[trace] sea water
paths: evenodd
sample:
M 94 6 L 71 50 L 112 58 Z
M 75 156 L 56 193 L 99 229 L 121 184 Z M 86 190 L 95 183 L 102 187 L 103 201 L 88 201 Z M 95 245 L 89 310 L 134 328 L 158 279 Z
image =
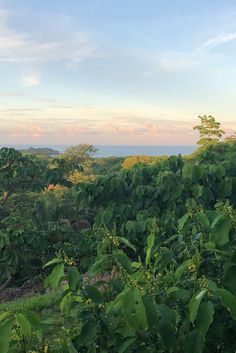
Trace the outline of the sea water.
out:
M 99 151 L 93 156 L 98 157 L 108 157 L 112 156 L 116 157 L 120 157 L 136 155 L 161 156 L 159 155 L 179 155 L 177 154 L 186 155 L 191 154 L 195 149 L 196 151 L 197 146 L 192 145 L 162 146 L 158 145 L 154 146 L 122 145 L 105 145 L 101 146 L 95 146 Z M 27 149 L 31 147 L 38 148 L 51 148 L 58 151 L 62 154 L 67 148 L 72 147 L 69 145 L 8 145 L 7 147 L 12 147 L 16 149 Z

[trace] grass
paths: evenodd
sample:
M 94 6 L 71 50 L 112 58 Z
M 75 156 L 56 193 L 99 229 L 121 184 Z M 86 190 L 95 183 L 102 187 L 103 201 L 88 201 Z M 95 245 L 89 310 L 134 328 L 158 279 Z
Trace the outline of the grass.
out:
M 61 313 L 59 304 L 61 298 L 62 290 L 59 290 L 40 295 L 36 295 L 32 297 L 28 298 L 20 298 L 7 303 L 0 304 L 0 313 L 8 311 L 13 314 L 22 313 L 29 311 L 33 311 L 38 313 L 40 317 L 43 324 L 43 332 L 44 342 L 48 342 L 50 347 L 50 352 L 63 352 L 63 348 L 59 350 L 58 343 L 59 339 L 66 341 L 68 334 L 68 330 L 75 329 L 77 325 L 76 315 L 72 313 L 67 315 Z M 12 353 L 20 353 L 19 349 L 18 344 L 9 351 Z
M 28 298 L 21 298 L 8 302 L 1 304 L 0 305 L 0 313 L 4 311 L 11 311 L 12 313 L 16 313 L 29 310 L 39 312 L 43 309 L 51 308 L 55 306 L 59 306 L 60 296 L 61 293 L 59 291 L 55 291 L 40 295 L 36 295 L 32 297 Z

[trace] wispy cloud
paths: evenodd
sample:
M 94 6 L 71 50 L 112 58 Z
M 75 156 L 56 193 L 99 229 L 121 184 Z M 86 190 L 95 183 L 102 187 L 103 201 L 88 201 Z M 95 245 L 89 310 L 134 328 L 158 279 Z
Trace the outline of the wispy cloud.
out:
M 22 79 L 22 83 L 25 87 L 29 87 L 36 86 L 40 84 L 40 79 L 39 74 L 35 73 L 32 73 L 26 76 Z
M 25 93 L 17 92 L 0 92 L 0 97 L 21 97 L 26 95 Z
M 174 72 L 181 72 L 186 69 L 199 66 L 204 64 L 209 64 L 209 62 L 214 62 L 219 57 L 212 50 L 219 46 L 236 40 L 236 32 L 229 33 L 221 33 L 207 40 L 201 45 L 192 50 L 186 51 L 178 51 L 174 50 L 166 51 L 161 51 L 157 54 L 152 57 L 151 62 L 154 68 L 153 70 L 143 72 L 143 76 L 147 78 L 161 71 Z
M 87 33 L 79 30 L 74 31 L 73 33 L 65 31 L 63 38 L 57 37 L 55 33 L 48 33 L 47 38 L 52 38 L 49 40 L 41 40 L 34 38 L 33 34 L 14 30 L 9 24 L 9 20 L 10 14 L 5 10 L 0 10 L 0 62 L 15 63 L 32 64 L 50 62 L 58 62 L 62 61 L 69 65 L 75 65 L 88 58 L 94 57 L 98 56 L 98 49 L 90 39 Z
M 150 112 L 146 110 L 118 109 L 110 109 L 99 107 L 70 107 L 65 108 L 45 107 L 44 109 L 28 108 L 23 108 L 7 110 L 0 110 L 0 127 L 1 141 L 10 141 L 14 143 L 41 143 L 68 144 L 72 144 L 82 142 L 96 144 L 162 144 L 160 145 L 173 144 L 192 144 L 196 142 L 198 135 L 192 128 L 197 122 L 196 114 L 183 112 L 174 113 L 169 110 L 158 110 Z M 229 134 L 236 128 L 236 122 L 232 121 L 223 123 L 223 128 L 225 128 Z M 172 121 L 168 116 L 176 117 Z
M 208 40 L 202 45 L 202 49 L 207 48 L 211 48 L 230 42 L 236 40 L 236 32 L 232 32 L 234 33 L 222 33 L 213 37 Z

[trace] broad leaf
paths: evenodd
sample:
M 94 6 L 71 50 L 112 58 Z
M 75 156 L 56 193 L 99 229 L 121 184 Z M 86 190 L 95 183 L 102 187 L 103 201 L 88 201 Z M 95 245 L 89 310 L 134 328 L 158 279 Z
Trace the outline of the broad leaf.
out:
M 220 298 L 222 303 L 230 312 L 233 319 L 236 320 L 236 298 L 232 293 L 225 289 L 221 289 L 219 287 L 216 291 L 216 294 L 218 294 Z
M 118 237 L 118 238 L 120 241 L 121 242 L 126 245 L 126 246 L 130 248 L 134 251 L 136 251 L 136 249 L 134 245 L 126 238 L 122 237 Z
M 29 340 L 31 339 L 32 333 L 31 325 L 27 318 L 23 315 L 20 313 L 16 315 L 16 321 L 20 328 L 21 333 Z
M 194 330 L 187 334 L 185 344 L 184 351 L 182 352 L 187 353 L 202 353 L 203 351 L 204 344 L 204 340 L 203 338 L 195 328 Z
M 7 321 L 0 327 L 0 352 L 3 353 L 8 353 L 10 340 L 10 336 L 12 331 L 13 321 L 13 319 L 11 319 Z
M 188 271 L 189 265 L 191 261 L 192 260 L 186 260 L 188 261 L 184 261 L 176 270 L 174 275 L 177 281 L 180 281 L 181 277 L 182 277 L 183 273 Z
M 137 338 L 135 337 L 131 337 L 133 338 L 129 338 L 124 341 L 120 346 L 118 350 L 118 353 L 125 353 L 129 347 L 130 350 L 130 346 L 135 342 Z
M 157 328 L 158 326 L 158 321 L 159 321 L 157 309 L 156 305 L 153 299 L 149 297 L 145 296 L 143 299 L 143 302 L 145 307 L 147 319 L 149 329 Z
M 91 299 L 94 303 L 98 304 L 102 302 L 103 300 L 102 296 L 98 289 L 94 286 L 89 285 L 84 288 L 84 291 L 87 297 Z
M 51 265 L 55 264 L 62 263 L 62 260 L 58 258 L 55 258 L 51 260 L 44 265 L 43 268 L 45 268 Z
M 119 250 L 118 250 L 113 253 L 114 258 L 118 265 L 125 269 L 126 271 L 130 273 L 132 272 L 132 268 L 130 259 L 128 257 L 123 251 Z
M 212 302 L 210 301 L 206 302 L 202 302 L 200 305 L 197 317 L 195 324 L 198 331 L 204 339 L 212 322 L 213 322 L 214 314 L 214 307 Z
M 145 307 L 143 303 L 142 296 L 139 289 L 137 288 L 131 288 L 127 293 L 124 298 L 123 308 L 125 317 L 126 319 L 133 328 L 137 331 L 142 331 L 146 330 L 148 325 L 147 323 L 147 319 Z
M 58 285 L 60 281 L 64 275 L 64 263 L 58 263 L 60 264 L 56 265 L 50 275 L 46 278 L 45 283 L 46 286 L 50 286 L 54 289 L 57 288 Z
M 70 290 L 75 291 L 77 288 L 78 283 L 81 279 L 81 276 L 77 268 L 75 267 L 69 267 L 67 275 L 68 283 Z
M 216 217 L 216 218 L 213 222 L 211 228 L 212 226 L 213 231 L 212 232 L 212 236 L 215 242 L 220 246 L 222 246 L 228 243 L 229 241 L 229 233 L 231 226 L 231 220 L 227 217 L 223 215 L 220 215 Z
M 182 232 L 184 227 L 186 223 L 190 217 L 190 214 L 188 213 L 186 213 L 183 217 L 179 219 L 178 224 L 178 228 L 179 232 Z
M 190 320 L 194 326 L 194 322 L 198 313 L 199 306 L 203 298 L 207 291 L 208 290 L 204 289 L 200 291 L 199 291 L 193 295 L 190 302 L 189 307 L 190 314 L 189 315 Z

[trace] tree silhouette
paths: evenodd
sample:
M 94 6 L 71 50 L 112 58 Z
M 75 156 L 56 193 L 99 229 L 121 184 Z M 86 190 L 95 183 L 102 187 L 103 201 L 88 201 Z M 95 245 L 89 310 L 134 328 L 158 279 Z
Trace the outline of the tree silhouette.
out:
M 198 117 L 201 121 L 200 125 L 193 126 L 193 130 L 198 130 L 200 134 L 200 138 L 197 143 L 197 144 L 202 145 L 206 145 L 213 142 L 218 142 L 220 139 L 225 133 L 220 127 L 221 125 L 220 123 L 216 121 L 214 117 L 210 115 L 206 115 L 202 116 L 198 116 Z

